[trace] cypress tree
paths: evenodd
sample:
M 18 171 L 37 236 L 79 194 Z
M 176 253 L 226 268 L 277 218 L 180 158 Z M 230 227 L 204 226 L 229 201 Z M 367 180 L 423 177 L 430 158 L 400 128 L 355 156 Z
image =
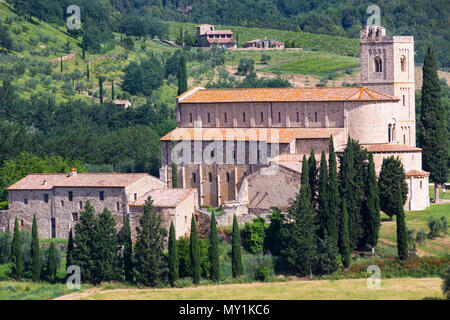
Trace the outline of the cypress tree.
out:
M 366 241 L 369 244 L 373 247 L 377 245 L 379 233 L 380 225 L 380 206 L 377 181 L 374 162 L 372 153 L 369 153 L 369 159 L 367 181 L 367 198 L 365 207 L 364 224 L 365 225 Z
M 133 282 L 133 262 L 132 241 L 131 237 L 130 218 L 129 214 L 127 214 L 126 219 L 124 234 L 124 268 L 125 280 L 130 283 Z
M 174 188 L 178 188 L 178 168 L 177 166 L 173 161 L 172 166 L 172 187 Z
M 17 280 L 21 279 L 24 267 L 23 263 L 22 254 L 21 243 L 21 239 L 17 216 L 16 215 L 15 219 L 13 239 L 11 243 L 11 248 L 10 252 L 11 256 L 10 258 L 11 264 L 11 269 L 12 277 Z
M 51 242 L 50 247 L 48 253 L 47 266 L 46 268 L 47 278 L 50 283 L 55 283 L 56 281 L 56 277 L 58 265 L 58 262 L 56 254 L 56 250 L 55 246 L 53 242 Z
M 239 226 L 237 220 L 236 216 L 234 215 L 233 221 L 232 238 L 232 271 L 233 277 L 237 277 L 241 275 L 242 275 L 243 271 L 242 264 L 241 241 Z
M 86 71 L 87 81 L 91 80 L 90 79 L 90 73 L 89 66 L 89 62 L 88 62 L 86 67 Z
M 313 148 L 311 148 L 311 151 L 310 156 L 308 160 L 309 176 L 309 183 L 311 190 L 311 198 L 313 202 L 313 208 L 316 209 L 317 207 L 318 179 L 318 175 L 317 162 L 315 157 L 315 153 Z
M 111 100 L 113 101 L 115 97 L 114 86 L 114 80 L 111 80 Z
M 34 282 L 39 281 L 41 272 L 39 245 L 38 231 L 36 215 L 35 213 L 33 216 L 32 234 L 31 251 L 31 273 L 32 279 Z
M 419 125 L 419 145 L 422 149 L 424 170 L 430 171 L 430 179 L 434 182 L 435 190 L 435 203 L 439 203 L 439 184 L 445 183 L 448 175 L 448 160 L 449 134 L 447 128 L 447 110 L 445 105 L 441 101 L 441 87 L 437 71 L 435 54 L 431 47 L 428 47 L 423 66 L 423 81 L 421 101 L 421 111 Z
M 184 55 L 181 55 L 180 60 L 180 64 L 178 74 L 178 95 L 180 95 L 185 92 L 187 91 L 187 85 L 188 87 L 187 80 L 187 76 L 186 63 Z
M 275 207 L 271 207 L 272 213 L 269 218 L 270 220 L 270 224 L 266 231 L 266 236 L 264 240 L 264 247 L 266 252 L 270 252 L 273 255 L 278 256 L 280 255 L 280 251 L 282 247 L 282 230 L 284 217 L 280 210 Z
M 166 269 L 164 261 L 163 244 L 167 233 L 163 223 L 163 217 L 155 209 L 153 205 L 153 201 L 150 196 L 146 201 L 144 207 L 144 213 L 139 220 L 139 225 L 136 229 L 137 233 L 137 241 L 135 247 L 135 252 L 136 266 L 135 270 L 136 276 L 136 281 L 141 284 L 148 286 L 157 286 L 161 281 Z
M 322 151 L 321 158 L 319 174 L 319 179 L 318 186 L 319 184 L 318 199 L 318 226 L 319 224 L 318 232 L 318 236 L 324 240 L 325 231 L 328 235 L 330 232 L 328 229 L 329 224 L 328 219 L 330 219 L 329 204 L 329 190 L 328 175 L 328 171 L 325 153 L 326 152 Z
M 327 227 L 328 235 L 333 239 L 335 244 L 338 245 L 339 231 L 339 226 L 338 219 L 340 215 L 340 211 L 339 207 L 340 205 L 339 190 L 337 168 L 337 162 L 336 155 L 334 149 L 333 137 L 330 135 L 329 152 L 329 190 L 328 194 L 329 198 L 329 208 L 328 210 L 329 216 L 327 219 Z
M 120 270 L 119 266 L 120 266 L 118 254 L 118 239 L 115 227 L 116 223 L 110 212 L 107 208 L 105 208 L 98 216 L 96 224 L 96 230 L 95 230 L 97 239 L 93 253 L 95 262 L 94 266 L 93 279 L 94 284 L 100 283 L 104 281 L 110 281 L 119 279 Z
M 304 155 L 302 167 L 302 184 L 300 190 L 288 211 L 286 221 L 289 221 L 283 227 L 283 247 L 281 250 L 281 254 L 291 272 L 299 276 L 304 276 L 310 274 L 316 260 L 316 252 L 317 248 L 316 241 L 316 231 L 315 216 L 311 198 L 311 188 L 309 184 L 309 166 Z
M 60 63 L 60 71 L 62 74 L 63 70 L 63 59 L 61 56 Z
M 382 211 L 392 219 L 392 216 L 396 214 L 397 206 L 396 189 L 400 186 L 401 193 L 403 200 L 403 205 L 406 201 L 408 190 L 408 186 L 405 180 L 406 176 L 402 162 L 399 158 L 395 158 L 392 156 L 383 159 L 380 175 L 378 182 L 380 205 Z
M 401 194 L 400 187 L 396 191 L 397 204 L 396 211 L 397 239 L 398 253 L 400 260 L 404 260 L 408 258 L 408 246 L 407 231 L 405 219 L 405 215 L 403 207 L 403 198 Z
M 200 282 L 201 274 L 201 265 L 199 248 L 197 231 L 196 228 L 196 222 L 195 217 L 196 216 L 192 215 L 191 224 L 190 247 L 191 275 L 195 284 L 197 284 Z
M 100 104 L 103 104 L 103 77 L 99 77 L 99 96 Z
M 74 248 L 72 258 L 72 263 L 79 266 L 81 270 L 81 276 L 84 281 L 93 282 L 95 275 L 95 248 L 97 240 L 96 224 L 96 220 L 94 207 L 90 203 L 90 201 L 86 201 L 83 211 L 80 212 L 79 222 L 75 225 Z
M 172 287 L 173 286 L 174 286 L 179 277 L 179 264 L 177 252 L 177 248 L 175 232 L 173 221 L 171 221 L 169 236 L 168 251 L 168 255 L 169 277 L 169 281 Z
M 74 248 L 73 239 L 73 233 L 72 228 L 70 228 L 69 233 L 67 250 L 66 257 L 66 270 L 69 266 L 73 265 L 73 252 Z
M 339 235 L 340 243 L 340 253 L 342 257 L 342 261 L 345 268 L 349 267 L 350 265 L 350 257 L 351 251 L 349 239 L 349 219 L 348 215 L 346 202 L 346 198 L 342 198 L 342 220 L 340 224 L 340 237 Z
M 219 251 L 219 240 L 218 238 L 215 214 L 213 210 L 211 218 L 211 223 L 209 241 L 209 252 L 210 272 L 210 276 L 211 280 L 216 281 L 220 281 L 220 274 Z

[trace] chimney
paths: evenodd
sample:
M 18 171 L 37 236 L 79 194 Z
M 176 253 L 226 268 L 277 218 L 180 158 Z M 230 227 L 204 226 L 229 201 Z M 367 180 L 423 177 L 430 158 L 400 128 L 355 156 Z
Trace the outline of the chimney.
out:
M 72 177 L 77 176 L 77 170 L 74 168 L 72 168 L 70 172 L 69 177 Z

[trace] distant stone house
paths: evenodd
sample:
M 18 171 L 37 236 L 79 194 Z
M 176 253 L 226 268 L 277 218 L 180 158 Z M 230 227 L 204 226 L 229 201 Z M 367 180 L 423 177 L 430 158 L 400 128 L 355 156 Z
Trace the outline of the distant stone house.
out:
M 270 48 L 285 48 L 285 46 L 284 42 L 279 41 L 275 40 L 270 40 L 264 39 L 266 40 L 257 39 L 255 40 L 254 40 L 246 42 L 246 47 L 249 48 L 261 48 L 265 49 Z
M 73 168 L 69 174 L 30 174 L 7 189 L 9 196 L 9 209 L 0 220 L 2 224 L 1 229 L 13 231 L 14 221 L 18 217 L 19 227 L 31 231 L 33 217 L 36 213 L 39 233 L 40 238 L 67 238 L 69 231 L 79 220 L 80 214 L 88 200 L 95 209 L 97 213 L 103 211 L 105 207 L 110 210 L 116 222 L 117 231 L 122 232 L 126 216 L 130 211 L 130 205 L 138 200 L 144 203 L 149 195 L 155 196 L 154 202 L 156 209 L 164 213 L 169 213 L 164 219 L 170 220 L 176 217 L 171 215 L 170 211 L 157 206 L 163 205 L 168 198 L 176 198 L 180 191 L 173 189 L 168 189 L 165 182 L 146 173 L 133 173 L 129 174 L 115 173 L 79 173 Z M 185 213 L 190 228 L 191 217 L 196 205 L 186 205 L 181 201 L 172 205 L 179 216 Z M 186 231 L 184 226 L 180 226 L 178 221 L 178 228 L 183 236 Z M 158 196 L 164 196 L 161 200 Z M 179 208 L 178 204 L 184 204 Z M 187 190 L 187 195 L 191 191 Z M 154 190 L 163 190 L 158 192 Z M 136 225 L 132 226 L 134 230 Z
M 233 37 L 234 33 L 230 30 L 215 30 L 215 26 L 207 24 L 203 24 L 198 26 L 197 27 L 197 42 L 198 46 L 203 47 L 210 47 L 216 45 L 227 48 L 237 48 L 237 41 Z
M 113 100 L 112 103 L 118 106 L 120 106 L 126 108 L 130 107 L 131 106 L 131 102 L 128 100 Z

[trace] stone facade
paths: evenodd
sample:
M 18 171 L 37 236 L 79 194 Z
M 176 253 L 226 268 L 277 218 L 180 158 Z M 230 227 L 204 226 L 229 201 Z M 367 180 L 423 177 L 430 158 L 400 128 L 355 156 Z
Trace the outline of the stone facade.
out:
M 9 210 L 5 212 L 0 212 L 0 230 L 7 231 L 12 231 L 15 218 L 17 217 L 20 227 L 27 230 L 31 230 L 34 213 L 36 214 L 40 238 L 67 238 L 70 229 L 78 222 L 80 213 L 88 200 L 98 214 L 106 208 L 110 211 L 116 222 L 116 227 L 119 233 L 123 231 L 126 215 L 131 212 L 132 204 L 138 201 L 144 202 L 148 196 L 155 196 L 154 202 L 156 209 L 162 213 L 168 220 L 175 213 L 176 217 L 183 215 L 189 218 L 189 225 L 183 225 L 184 220 L 177 219 L 177 235 L 186 234 L 186 227 L 190 227 L 190 217 L 195 211 L 198 201 L 195 191 L 181 190 L 189 193 L 189 199 L 185 199 L 179 204 L 172 201 L 181 191 L 167 188 L 167 183 L 147 174 L 82 174 L 73 169 L 70 174 L 42 174 L 30 175 L 8 188 L 9 200 Z M 153 194 L 148 193 L 156 190 L 160 191 Z
M 263 172 L 274 165 L 272 160 L 283 154 L 299 155 L 308 154 L 312 147 L 318 155 L 323 150 L 328 154 L 329 138 L 332 134 L 336 151 L 344 148 L 348 137 L 353 138 L 373 153 L 377 172 L 379 172 L 384 157 L 393 155 L 401 159 L 408 174 L 407 178 L 410 190 L 405 209 L 416 210 L 425 208 L 429 205 L 428 184 L 428 173 L 422 171 L 421 149 L 416 148 L 415 129 L 414 46 L 413 37 L 386 36 L 385 27 L 376 26 L 361 28 L 361 87 L 342 88 L 230 89 L 204 89 L 196 86 L 178 97 L 176 111 L 178 128 L 161 139 L 162 164 L 160 178 L 171 185 L 173 157 L 177 157 L 178 184 L 188 188 L 198 188 L 200 206 L 217 206 L 230 201 L 240 201 L 247 204 L 249 212 L 265 212 L 275 205 L 284 208 L 288 207 L 299 186 L 298 159 L 294 161 L 284 161 L 274 175 L 266 176 Z M 236 153 L 241 162 L 228 155 Z M 266 131 L 271 132 L 270 137 L 261 137 Z M 239 143 L 244 146 L 239 152 Z

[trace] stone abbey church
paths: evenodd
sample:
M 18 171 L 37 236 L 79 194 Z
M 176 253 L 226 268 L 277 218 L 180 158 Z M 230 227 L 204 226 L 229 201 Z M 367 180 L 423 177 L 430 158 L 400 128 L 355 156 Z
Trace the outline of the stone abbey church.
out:
M 327 154 L 331 134 L 337 152 L 342 152 L 349 137 L 359 141 L 361 145 L 373 154 L 378 175 L 384 158 L 392 155 L 402 159 L 410 192 L 404 208 L 411 210 L 423 209 L 429 206 L 428 173 L 422 170 L 422 150 L 416 147 L 414 60 L 414 41 L 412 36 L 386 36 L 386 29 L 381 26 L 362 27 L 360 34 L 361 87 L 323 88 L 210 89 L 194 87 L 178 97 L 176 110 L 178 127 L 161 139 L 162 164 L 159 177 L 171 186 L 175 177 L 180 187 L 198 189 L 199 205 L 216 207 L 222 205 L 226 208 L 243 208 L 246 213 L 261 214 L 269 212 L 273 205 L 285 210 L 299 190 L 302 157 L 313 148 L 318 156 L 324 149 Z
M 258 215 L 267 215 L 274 206 L 286 211 L 300 188 L 300 176 L 303 154 L 309 154 L 312 147 L 318 155 L 324 150 L 328 155 L 329 138 L 333 137 L 336 152 L 342 152 L 349 137 L 355 139 L 374 156 L 377 174 L 385 157 L 394 156 L 402 159 L 409 191 L 405 209 L 420 210 L 429 206 L 428 173 L 422 170 L 422 152 L 416 145 L 414 62 L 414 42 L 411 36 L 386 36 L 385 27 L 374 26 L 361 28 L 361 87 L 325 88 L 207 89 L 194 87 L 178 97 L 176 109 L 178 128 L 161 138 L 161 166 L 159 179 L 146 174 L 82 174 L 73 169 L 69 174 L 31 174 L 9 187 L 9 211 L 0 211 L 0 231 L 13 230 L 15 216 L 22 228 L 31 230 L 33 214 L 37 216 L 40 237 L 67 238 L 69 229 L 79 220 L 79 215 L 88 199 L 98 213 L 108 207 L 116 221 L 118 230 L 123 230 L 126 215 L 130 214 L 133 233 L 143 212 L 143 204 L 150 195 L 157 210 L 162 213 L 167 227 L 174 222 L 177 237 L 190 235 L 191 217 L 199 218 L 205 212 L 198 207 L 210 206 L 214 207 L 223 206 L 224 214 L 218 218 L 219 224 L 231 224 L 233 213 L 241 223 Z

